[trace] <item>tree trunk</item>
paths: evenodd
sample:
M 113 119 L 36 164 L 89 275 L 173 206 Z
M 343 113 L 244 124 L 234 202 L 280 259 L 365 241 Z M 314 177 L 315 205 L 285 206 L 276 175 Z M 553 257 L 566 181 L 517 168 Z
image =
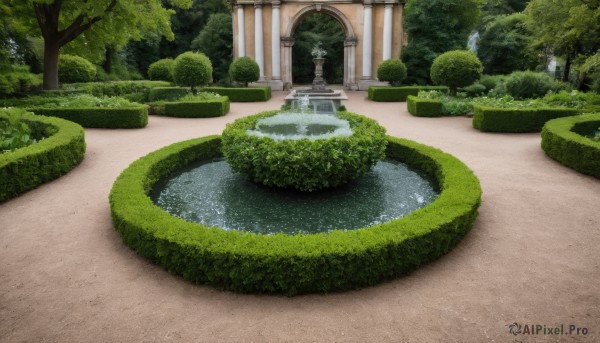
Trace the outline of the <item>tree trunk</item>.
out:
M 111 45 L 107 45 L 105 49 L 105 61 L 104 61 L 102 66 L 105 72 L 109 74 L 112 72 L 113 59 L 114 49 Z
M 58 71 L 58 64 L 59 54 L 60 48 L 58 43 L 54 39 L 46 38 L 44 41 L 44 63 L 43 86 L 43 90 L 56 90 L 59 88 Z
M 569 76 L 572 62 L 571 55 L 567 55 L 567 56 L 565 64 L 565 68 L 562 80 L 564 82 L 569 82 Z

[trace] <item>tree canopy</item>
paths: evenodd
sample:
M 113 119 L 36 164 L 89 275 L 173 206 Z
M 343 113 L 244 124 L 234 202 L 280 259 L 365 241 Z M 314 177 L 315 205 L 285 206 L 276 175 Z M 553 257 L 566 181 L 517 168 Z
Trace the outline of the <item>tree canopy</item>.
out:
M 211 60 L 213 68 L 213 77 L 217 80 L 222 80 L 228 77 L 229 64 L 232 62 L 233 44 L 233 34 L 231 22 L 232 20 L 231 15 L 222 13 L 217 13 L 210 16 L 209 21 L 201 32 L 192 42 L 191 49 L 203 52 Z

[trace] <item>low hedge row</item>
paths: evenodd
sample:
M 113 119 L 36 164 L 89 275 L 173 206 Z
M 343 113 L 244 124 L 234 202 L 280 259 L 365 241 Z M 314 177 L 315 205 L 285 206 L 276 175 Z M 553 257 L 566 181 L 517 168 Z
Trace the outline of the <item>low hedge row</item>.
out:
M 148 108 L 143 104 L 138 107 L 132 108 L 41 108 L 34 108 L 28 109 L 36 114 L 41 115 L 61 118 L 69 120 L 79 124 L 84 127 L 89 128 L 142 128 L 146 126 L 148 122 Z
M 583 136 L 597 130 L 600 126 L 600 113 L 555 119 L 550 121 L 545 124 L 541 133 L 542 138 L 541 147 L 548 156 L 565 165 L 584 174 L 590 175 L 600 179 L 600 143 Z
M 268 101 L 271 97 L 271 87 L 242 88 L 211 87 L 204 87 L 202 91 L 215 93 L 220 95 L 229 97 L 231 102 L 255 102 Z
M 17 196 L 42 184 L 66 174 L 82 161 L 86 148 L 83 128 L 79 125 L 62 119 L 39 116 L 29 113 L 24 115 L 23 119 L 32 130 L 32 135 L 39 139 L 44 137 L 44 139 L 25 147 L 8 152 L 0 153 L 0 203 Z M 11 110 L 0 110 L 0 120 L 6 120 Z
M 216 99 L 188 102 L 160 102 L 150 103 L 150 114 L 155 115 L 160 115 L 173 117 L 196 118 L 204 118 L 224 116 L 230 111 L 230 103 L 228 97 L 221 97 Z
M 473 127 L 483 132 L 523 133 L 532 132 L 540 132 L 545 123 L 552 119 L 576 115 L 580 113 L 578 109 L 564 108 L 497 108 L 477 105 L 473 105 L 474 113 L 472 123 Z
M 407 98 L 407 104 L 408 112 L 413 115 L 419 117 L 438 117 L 443 115 L 442 110 L 443 105 L 441 101 L 434 99 L 430 99 L 420 98 L 416 96 L 409 95 Z
M 419 91 L 426 90 L 436 90 L 446 92 L 448 92 L 448 87 L 444 86 L 403 86 L 399 87 L 379 86 L 372 86 L 368 88 L 368 98 L 373 101 L 380 102 L 406 102 L 408 95 L 417 96 Z
M 65 90 L 82 90 L 97 97 L 106 96 L 123 96 L 135 101 L 148 101 L 148 95 L 150 90 L 157 87 L 170 87 L 172 83 L 164 81 L 113 81 L 109 82 L 98 82 L 80 83 L 66 84 L 61 87 Z M 137 95 L 143 95 L 138 98 Z
M 149 90 L 148 97 L 148 102 L 165 101 L 175 101 L 180 98 L 191 93 L 191 89 L 187 87 L 157 87 Z
M 406 162 L 432 176 L 438 181 L 441 191 L 439 197 L 429 205 L 400 219 L 363 229 L 308 235 L 260 235 L 203 226 L 174 217 L 154 205 L 148 194 L 159 179 L 196 161 L 205 160 L 220 156 L 221 140 L 217 135 L 177 143 L 154 152 L 132 163 L 115 181 L 109 196 L 113 223 L 126 245 L 169 271 L 195 283 L 210 284 L 218 288 L 247 293 L 282 293 L 289 296 L 302 293 L 339 291 L 369 286 L 410 272 L 427 262 L 437 259 L 452 249 L 471 228 L 476 218 L 481 196 L 479 181 L 465 165 L 454 157 L 436 149 L 407 140 L 388 137 L 387 158 Z

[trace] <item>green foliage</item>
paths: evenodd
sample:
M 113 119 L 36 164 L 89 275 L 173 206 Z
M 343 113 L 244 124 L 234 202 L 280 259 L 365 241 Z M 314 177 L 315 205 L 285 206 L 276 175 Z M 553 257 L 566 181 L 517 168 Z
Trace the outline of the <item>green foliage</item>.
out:
M 248 176 L 255 182 L 270 186 L 295 188 L 302 191 L 313 191 L 342 185 L 370 170 L 376 162 L 384 157 L 385 147 L 385 129 L 371 119 L 346 112 L 337 113 L 339 117 L 349 121 L 353 134 L 349 136 L 313 140 L 305 139 L 276 141 L 270 138 L 250 135 L 247 131 L 255 128 L 259 118 L 275 115 L 276 110 L 236 120 L 223 131 L 223 152 L 232 169 Z
M 131 102 L 123 98 L 115 97 L 97 97 L 87 94 L 75 94 L 68 97 L 53 97 L 51 101 L 44 103 L 44 99 L 48 99 L 48 96 L 36 97 L 30 97 L 23 100 L 28 100 L 36 104 L 28 107 L 63 108 L 139 108 L 140 104 Z
M 293 82 L 303 84 L 313 83 L 314 75 L 314 71 L 315 67 L 313 62 L 311 53 L 312 49 L 318 42 L 322 42 L 322 47 L 327 53 L 325 62 L 323 66 L 323 76 L 327 83 L 332 84 L 339 84 L 343 83 L 344 68 L 344 47 L 345 33 L 344 29 L 338 21 L 330 15 L 316 12 L 305 16 L 296 28 L 294 32 L 295 42 L 292 51 L 292 60 L 294 61 L 292 68 Z
M 581 110 L 567 108 L 553 107 L 531 107 L 513 108 L 492 107 L 478 104 L 474 104 L 473 127 L 484 132 L 500 132 L 515 133 L 540 132 L 545 123 L 549 120 L 562 117 L 573 116 L 579 114 Z
M 507 93 L 518 99 L 529 99 L 542 97 L 551 91 L 555 92 L 565 87 L 561 83 L 547 74 L 542 72 L 523 71 L 521 72 L 515 72 L 509 75 L 504 83 Z
M 402 59 L 408 68 L 408 75 L 405 83 L 430 84 L 430 67 L 436 57 L 440 54 L 450 50 L 465 49 L 469 32 L 478 24 L 481 12 L 480 7 L 481 0 L 408 0 L 405 7 L 404 28 L 410 39 L 408 45 L 402 49 Z
M 148 108 L 144 105 L 138 105 L 138 107 L 130 108 L 91 107 L 87 108 L 64 107 L 37 107 L 30 110 L 39 115 L 62 118 L 77 123 L 86 128 L 142 128 L 146 126 L 148 122 Z
M 3 98 L 13 96 L 24 96 L 28 94 L 40 92 L 42 86 L 42 81 L 39 75 L 33 74 L 30 72 L 28 67 L 21 66 L 17 67 L 13 66 L 10 71 L 0 72 L 0 98 Z
M 589 138 L 593 140 L 593 141 L 600 142 L 600 126 L 596 131 L 589 135 Z
M 201 53 L 193 52 L 190 51 L 179 55 L 175 60 L 173 75 L 175 81 L 178 85 L 191 87 L 193 93 L 195 91 L 195 87 L 206 85 L 212 81 L 212 66 L 211 62 L 207 56 Z
M 478 83 L 484 86 L 485 86 L 487 92 L 497 88 L 498 86 L 503 85 L 506 79 L 506 76 L 502 75 L 482 75 L 480 79 L 479 78 Z
M 232 81 L 244 83 L 247 88 L 249 82 L 254 82 L 259 80 L 260 74 L 260 70 L 258 65 L 252 58 L 248 57 L 242 57 L 237 59 L 230 65 L 229 70 L 229 74 Z
M 600 126 L 600 114 L 596 113 L 557 119 L 547 122 L 542 131 L 542 148 L 548 156 L 565 165 L 584 174 L 590 175 L 600 180 L 600 141 L 596 141 L 586 138 L 585 135 L 591 132 Z
M 431 79 L 437 84 L 449 86 L 451 94 L 455 95 L 458 88 L 470 85 L 476 81 L 481 77 L 483 69 L 482 65 L 478 58 L 470 51 L 458 50 L 447 52 L 437 57 L 434 61 L 431 67 Z
M 551 106 L 559 106 L 579 109 L 585 112 L 600 112 L 600 94 L 591 92 L 587 93 L 576 91 L 566 92 L 568 91 L 561 91 L 557 93 L 548 93 L 542 100 L 542 102 Z
M 159 101 L 175 101 L 186 95 L 191 93 L 191 90 L 189 88 L 181 87 L 157 87 L 149 90 L 148 97 L 148 101 L 152 102 Z
M 368 98 L 373 101 L 382 102 L 402 102 L 406 101 L 408 96 L 411 95 L 416 96 L 420 91 L 425 90 L 438 90 L 444 92 L 448 92 L 448 87 L 442 86 L 413 86 L 391 87 L 385 87 L 371 86 L 368 90 Z
M 30 127 L 22 119 L 24 111 L 19 109 L 16 109 L 11 111 L 2 111 L 4 116 L 0 117 L 0 153 L 24 147 L 33 143 L 34 141 L 32 136 Z
M 191 48 L 195 50 L 202 51 L 212 61 L 213 71 L 213 77 L 217 80 L 227 79 L 229 66 L 231 62 L 233 54 L 233 41 L 232 18 L 230 13 L 217 13 L 211 15 L 206 25 L 197 37 L 192 42 Z
M 206 87 L 202 89 L 207 92 L 211 92 L 216 93 L 223 96 L 227 96 L 232 102 L 255 102 L 268 101 L 271 97 L 271 88 L 269 87 L 238 88 L 210 87 Z
M 18 109 L 0 109 L 0 121 L 5 120 L 17 113 L 32 131 L 31 136 L 35 138 L 46 137 L 37 143 L 5 153 L 0 154 L 0 203 L 17 196 L 44 183 L 62 176 L 79 164 L 84 156 L 86 147 L 84 137 L 84 131 L 82 127 L 74 123 L 61 119 L 36 116 Z
M 468 97 L 475 97 L 483 95 L 487 92 L 487 87 L 482 84 L 478 82 L 477 82 L 469 86 L 461 88 L 461 92 L 464 92 L 467 96 Z
M 398 59 L 390 59 L 382 62 L 378 67 L 377 76 L 380 81 L 388 81 L 392 85 L 396 86 L 400 85 L 407 75 L 407 71 L 406 67 L 402 61 Z
M 170 173 L 197 161 L 208 160 L 220 156 L 220 139 L 216 135 L 178 143 L 154 152 L 134 162 L 117 178 L 110 193 L 110 205 L 113 222 L 124 243 L 140 254 L 171 272 L 195 283 L 209 284 L 221 289 L 247 293 L 281 293 L 291 296 L 302 293 L 339 291 L 364 287 L 409 273 L 421 265 L 434 260 L 448 252 L 467 234 L 476 218 L 481 199 L 481 188 L 472 171 L 457 159 L 436 149 L 405 140 L 388 137 L 387 156 L 425 172 L 436 180 L 441 190 L 439 197 L 428 206 L 400 219 L 363 229 L 311 235 L 258 235 L 212 228 L 175 218 L 154 205 L 148 195 L 156 182 Z
M 178 99 L 181 102 L 188 102 L 201 101 L 217 99 L 222 97 L 220 95 L 215 93 L 205 91 L 194 94 L 187 94 Z
M 151 64 L 148 68 L 148 75 L 151 80 L 159 80 L 172 82 L 173 80 L 174 60 L 170 58 L 165 58 L 167 59 L 162 59 Z
M 407 99 L 407 104 L 408 112 L 413 115 L 419 117 L 438 117 L 443 115 L 442 110 L 442 101 L 435 99 L 427 99 L 409 95 Z
M 132 94 L 143 94 L 142 101 L 146 101 L 150 90 L 157 87 L 168 87 L 172 85 L 168 82 L 164 81 L 114 81 L 112 82 L 99 82 L 75 84 L 70 84 L 63 87 L 65 91 L 83 91 L 98 97 L 107 96 L 111 97 L 114 96 L 118 96 L 125 97 Z
M 230 109 L 230 100 L 226 97 L 218 97 L 202 98 L 205 96 L 194 96 L 188 95 L 174 102 L 166 102 L 162 101 L 153 103 L 150 104 L 150 114 L 174 117 L 195 118 L 206 118 L 222 116 L 226 115 Z
M 90 82 L 94 80 L 96 76 L 96 69 L 93 64 L 84 58 L 77 56 L 62 54 L 60 57 L 58 66 L 59 68 L 59 73 L 58 73 L 60 82 L 65 83 L 73 83 Z
M 538 58 L 528 49 L 533 41 L 532 35 L 527 29 L 525 25 L 526 16 L 521 13 L 517 13 L 507 16 L 501 16 L 497 17 L 486 27 L 481 36 L 477 54 L 483 64 L 485 73 L 492 74 L 508 74 L 517 70 L 526 70 L 535 68 L 538 62 Z

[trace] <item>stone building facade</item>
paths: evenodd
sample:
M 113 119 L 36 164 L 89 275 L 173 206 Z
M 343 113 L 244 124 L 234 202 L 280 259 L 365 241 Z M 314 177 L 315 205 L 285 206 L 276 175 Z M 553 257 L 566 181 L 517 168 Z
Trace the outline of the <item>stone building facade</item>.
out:
M 275 90 L 288 89 L 292 87 L 292 50 L 294 43 L 294 31 L 305 16 L 315 12 L 331 15 L 340 23 L 345 32 L 344 49 L 344 86 L 348 89 L 367 89 L 369 85 L 377 84 L 376 75 L 377 66 L 383 61 L 392 58 L 399 58 L 404 37 L 403 26 L 403 16 L 404 0 L 235 0 L 233 10 L 234 58 L 248 56 L 254 59 L 259 65 L 261 72 L 260 84 L 268 84 Z

